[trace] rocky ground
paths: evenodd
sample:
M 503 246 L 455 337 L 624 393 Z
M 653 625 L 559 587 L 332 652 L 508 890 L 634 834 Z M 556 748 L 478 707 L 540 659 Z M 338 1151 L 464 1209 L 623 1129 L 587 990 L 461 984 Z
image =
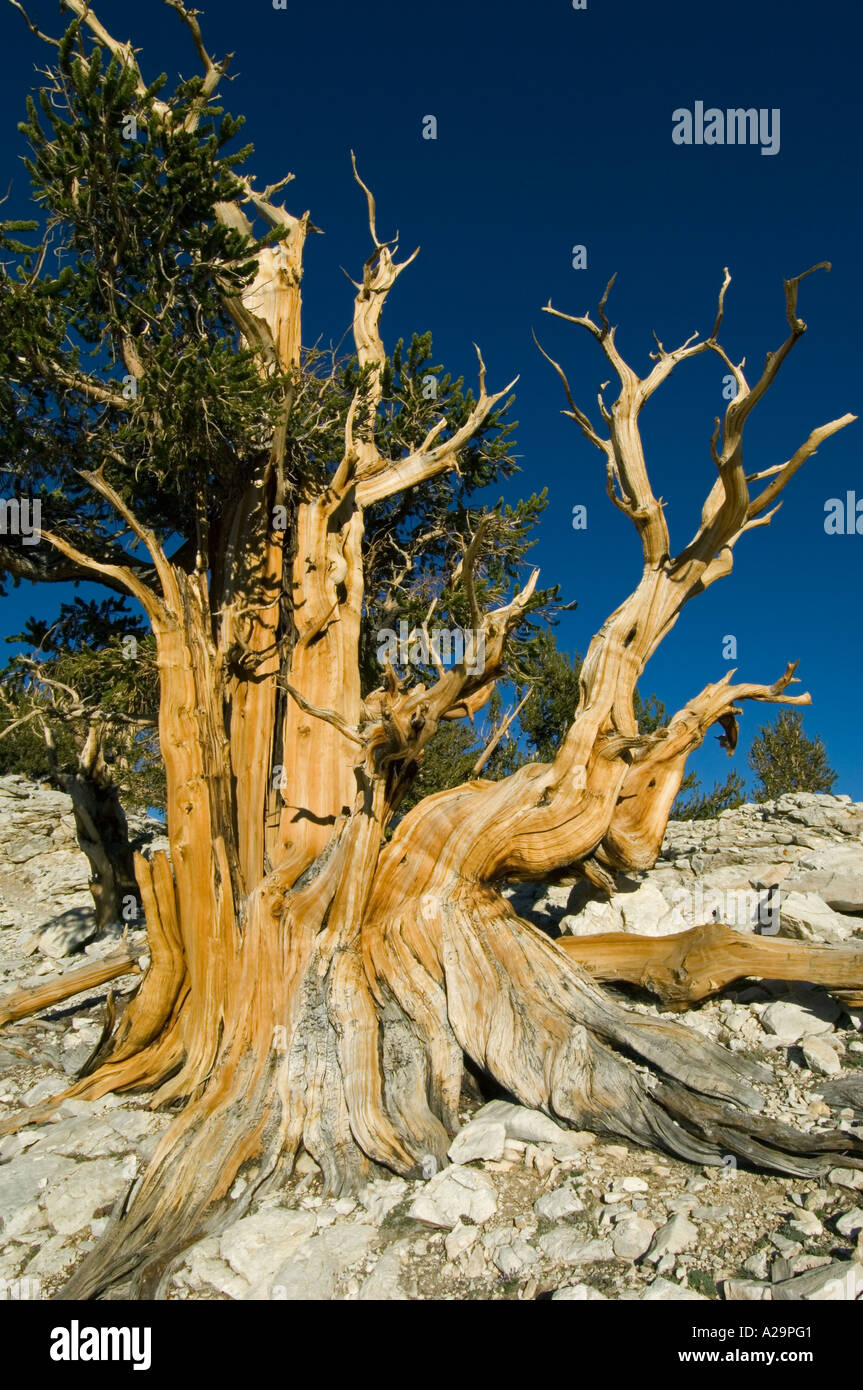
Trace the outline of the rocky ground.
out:
M 721 1168 L 696 1168 L 662 1155 L 559 1129 L 548 1117 L 500 1099 L 465 1094 L 464 1125 L 451 1146 L 452 1166 L 413 1184 L 395 1178 L 373 1182 L 357 1200 L 322 1198 L 318 1169 L 305 1154 L 285 1187 L 258 1197 L 245 1217 L 190 1249 L 168 1292 L 173 1299 L 720 1299 L 732 1300 L 863 1299 L 863 1172 L 836 1165 L 823 1179 L 786 1179 L 738 1170 L 731 1159 Z M 517 909 L 554 933 L 620 930 L 659 935 L 715 916 L 745 929 L 828 942 L 863 940 L 863 806 L 841 797 L 797 795 L 700 823 L 671 823 L 657 868 L 627 881 L 608 903 L 581 885 L 512 889 Z M 0 1297 L 46 1297 L 55 1292 L 102 1232 L 113 1207 L 145 1163 L 171 1117 L 149 1111 L 143 1097 L 106 1097 L 98 1102 L 64 1101 L 51 1123 L 0 1138 Z M 863 1133 L 863 1019 L 814 987 L 745 982 L 682 1017 L 686 1025 L 771 1065 L 777 1084 L 765 1092 L 767 1110 L 804 1129 L 836 1125 Z M 9 776 L 0 780 L 0 997 L 115 949 L 117 940 L 93 940 L 85 861 L 76 848 L 68 800 L 60 794 Z M 105 987 L 0 1030 L 0 1117 L 61 1091 L 88 1058 L 102 1031 Z M 159 825 L 141 820 L 133 826 L 145 846 L 159 843 Z M 630 991 L 627 1003 L 654 1016 L 660 1011 L 645 995 Z M 114 985 L 120 1001 L 138 982 L 128 976 Z M 131 924 L 130 937 L 145 952 L 146 936 Z

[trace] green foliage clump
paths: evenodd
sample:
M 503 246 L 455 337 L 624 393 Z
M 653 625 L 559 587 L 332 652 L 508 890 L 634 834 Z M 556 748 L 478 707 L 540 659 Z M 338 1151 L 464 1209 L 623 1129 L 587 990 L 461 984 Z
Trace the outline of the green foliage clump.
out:
M 687 774 L 681 785 L 681 793 L 687 791 L 691 794 L 685 799 L 678 797 L 672 808 L 672 818 L 680 820 L 700 820 L 716 818 L 723 810 L 731 809 L 743 804 L 745 797 L 745 780 L 739 773 L 731 772 L 723 784 L 715 780 L 712 792 L 701 792 L 699 781 L 694 773 Z
M 156 736 L 158 689 L 154 639 L 143 622 L 129 611 L 124 601 L 110 597 L 100 602 L 77 599 L 63 604 L 54 624 L 30 618 L 23 631 L 6 640 L 26 645 L 28 651 L 13 658 L 0 673 L 0 773 L 17 773 L 58 783 L 78 770 L 78 758 L 94 722 L 100 727 L 102 752 L 126 806 L 159 807 L 164 804 L 164 774 Z
M 775 723 L 761 726 L 748 753 L 748 762 L 759 783 L 754 796 L 757 801 L 772 800 L 787 792 L 831 792 L 838 775 L 828 764 L 826 748 L 821 736 L 811 739 L 803 732 L 803 715 L 797 710 L 782 711 Z

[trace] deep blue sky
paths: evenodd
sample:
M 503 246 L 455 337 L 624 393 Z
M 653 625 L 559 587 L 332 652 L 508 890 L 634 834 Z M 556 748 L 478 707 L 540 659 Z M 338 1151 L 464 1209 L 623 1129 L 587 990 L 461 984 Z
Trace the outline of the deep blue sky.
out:
M 509 0 L 358 5 L 339 0 L 274 9 L 270 0 L 199 0 L 210 50 L 235 52 L 225 105 L 246 115 L 258 186 L 294 172 L 287 203 L 325 231 L 308 244 L 304 285 L 306 341 L 340 339 L 350 319 L 351 289 L 340 267 L 356 276 L 368 249 L 364 201 L 350 173 L 349 149 L 377 197 L 379 235 L 400 231 L 402 252 L 423 248 L 390 297 L 384 317 L 385 340 L 431 328 L 439 361 L 474 378 L 473 340 L 482 346 L 493 388 L 520 374 L 515 414 L 522 469 L 508 495 L 548 486 L 551 500 L 533 553 L 545 583 L 560 583 L 579 609 L 562 620 L 560 641 L 580 648 L 637 580 L 640 554 L 634 530 L 606 499 L 601 457 L 561 415 L 559 382 L 531 342 L 531 327 L 565 366 L 578 401 L 595 414 L 596 387 L 609 375 L 599 349 L 587 335 L 540 312 L 546 301 L 575 314 L 594 307 L 611 273 L 619 273 L 608 308 L 625 356 L 644 373 L 654 328 L 667 347 L 711 328 L 723 265 L 732 270 L 723 341 L 733 357 L 747 356 L 749 381 L 786 334 L 781 280 L 827 258 L 834 272 L 811 277 L 801 286 L 800 311 L 811 328 L 747 425 L 747 471 L 784 461 L 815 425 L 861 407 L 860 19 L 850 0 L 821 0 L 816 9 L 768 0 L 730 0 L 718 7 L 685 1 L 589 0 L 586 12 L 563 0 L 516 5 Z M 727 670 L 721 640 L 736 635 L 740 679 L 771 682 L 794 657 L 813 700 L 804 727 L 824 735 L 840 789 L 863 799 L 857 705 L 862 676 L 858 611 L 863 536 L 824 534 L 825 501 L 862 487 L 863 420 L 833 438 L 794 480 L 772 525 L 740 540 L 734 573 L 691 604 L 647 670 L 642 685 L 674 709 Z M 648 406 L 641 420 L 655 489 L 666 499 L 675 550 L 688 540 L 715 475 L 708 448 L 713 416 L 723 409 L 721 363 L 711 354 L 684 365 Z M 0 6 L 0 186 L 13 185 L 5 216 L 23 212 L 28 187 L 15 126 L 46 51 L 27 31 L 19 13 Z M 115 36 L 135 42 L 145 76 L 196 72 L 195 52 L 174 15 L 156 0 L 130 5 L 106 0 L 94 8 Z M 677 146 L 672 141 L 672 111 L 704 106 L 780 108 L 779 154 L 762 155 L 758 146 Z M 737 767 L 756 727 L 779 709 L 746 704 L 739 756 L 729 763 L 710 736 L 691 764 L 708 783 Z M 15 632 L 28 612 L 51 613 L 58 595 L 21 588 L 6 603 L 0 633 Z M 52 34 L 64 27 L 54 5 L 34 0 L 29 13 Z M 588 530 L 572 531 L 572 507 L 588 507 Z M 423 116 L 437 116 L 438 140 L 422 139 Z M 570 266 L 574 244 L 587 246 L 587 270 Z

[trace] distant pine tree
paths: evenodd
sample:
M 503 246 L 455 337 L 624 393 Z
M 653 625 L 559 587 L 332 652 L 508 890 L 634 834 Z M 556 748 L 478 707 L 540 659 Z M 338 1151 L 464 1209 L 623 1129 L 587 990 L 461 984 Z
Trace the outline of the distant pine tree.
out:
M 826 748 L 820 736 L 812 740 L 803 733 L 802 714 L 797 711 L 786 711 L 781 714 L 775 724 L 768 724 L 759 729 L 748 755 L 748 764 L 757 775 L 760 784 L 755 793 L 755 799 L 759 801 L 771 800 L 791 791 L 830 792 L 839 774 L 828 766 Z
M 714 818 L 719 815 L 721 811 L 739 806 L 744 802 L 745 780 L 736 772 L 731 772 L 723 785 L 715 781 L 712 792 L 701 792 L 699 780 L 692 774 L 688 774 L 681 786 L 681 791 L 689 790 L 692 794 L 686 801 L 676 800 L 672 809 L 672 818 L 679 820 L 700 820 Z

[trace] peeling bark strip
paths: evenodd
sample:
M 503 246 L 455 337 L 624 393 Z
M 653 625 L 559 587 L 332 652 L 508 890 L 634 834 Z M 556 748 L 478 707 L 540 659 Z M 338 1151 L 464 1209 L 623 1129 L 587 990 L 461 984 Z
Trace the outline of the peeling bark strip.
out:
M 149 1088 L 153 1105 L 184 1102 L 143 1175 L 62 1297 L 160 1296 L 185 1245 L 244 1213 L 260 1185 L 289 1169 L 301 1146 L 320 1163 L 328 1192 L 354 1189 L 379 1167 L 414 1176 L 443 1161 L 456 1123 L 465 1055 L 522 1100 L 561 1120 L 711 1164 L 730 1154 L 787 1174 L 822 1172 L 832 1151 L 863 1167 L 863 1143 L 848 1133 L 805 1135 L 759 1118 L 765 1070 L 667 1020 L 647 1020 L 613 1001 L 561 947 L 512 913 L 497 885 L 568 870 L 609 886 L 615 871 L 654 863 L 689 754 L 717 722 L 731 751 L 740 700 L 808 704 L 808 694 L 789 695 L 795 665 L 769 686 L 720 680 L 697 695 L 653 735 L 640 734 L 632 700 L 644 666 L 690 600 L 731 571 L 734 546 L 744 533 L 769 523 L 783 487 L 823 441 L 854 419 L 849 414 L 816 429 L 787 462 L 747 475 L 741 458 L 744 424 L 806 328 L 796 314 L 800 275 L 784 284 L 789 335 L 752 386 L 719 343 L 728 271 L 709 338 L 657 351 L 643 380 L 623 361 L 605 311 L 610 284 L 593 319 L 556 313 L 590 333 L 612 368 L 620 390 L 610 406 L 600 391 L 601 431 L 576 404 L 559 364 L 570 416 L 604 457 L 608 497 L 633 523 L 642 547 L 642 577 L 589 645 L 571 726 L 552 763 L 527 766 L 498 783 L 477 779 L 419 802 L 385 843 L 385 832 L 441 721 L 473 714 L 489 699 L 538 577 L 494 611 L 480 612 L 474 581 L 478 535 L 460 569 L 473 634 L 463 657 L 428 686 L 404 687 L 388 665 L 379 688 L 361 697 L 364 509 L 450 470 L 507 391 L 488 394 L 481 355 L 477 400 L 449 439 L 442 420 L 404 458 L 385 458 L 375 435 L 386 355 L 379 329 L 386 298 L 406 264 L 377 233 L 374 198 L 356 173 L 367 202 L 372 248 L 356 287 L 352 333 L 363 380 L 346 415 L 343 448 L 322 485 L 287 486 L 291 390 L 282 419 L 193 561 L 167 552 L 99 470 L 85 479 L 149 553 L 150 568 L 95 559 L 48 531 L 43 539 L 81 574 L 124 589 L 141 602 L 156 636 L 170 855 L 135 862 L 151 943 L 151 967 L 95 1067 L 67 1095 Z M 710 442 L 716 477 L 694 536 L 677 552 L 648 476 L 639 428 L 640 409 L 679 364 L 705 350 L 719 356 L 738 388 Z M 308 215 L 296 218 L 246 179 L 239 202 L 213 210 L 223 225 L 248 231 L 247 207 L 280 233 L 278 244 L 259 251 L 255 281 L 241 295 L 224 291 L 226 307 L 265 375 L 294 372 L 300 356 L 300 281 Z M 63 3 L 147 91 L 132 48 L 113 39 L 83 0 Z M 204 100 L 214 92 L 225 67 L 207 54 L 194 13 L 169 0 L 191 33 L 204 69 Z M 808 954 L 805 967 L 855 987 L 842 954 Z M 638 978 L 661 978 L 661 966 L 640 961 Z M 271 525 L 275 505 L 290 518 L 286 533 Z M 700 988 L 699 958 L 688 951 L 685 961 Z M 239 1174 L 246 1184 L 235 1201 L 226 1200 Z

